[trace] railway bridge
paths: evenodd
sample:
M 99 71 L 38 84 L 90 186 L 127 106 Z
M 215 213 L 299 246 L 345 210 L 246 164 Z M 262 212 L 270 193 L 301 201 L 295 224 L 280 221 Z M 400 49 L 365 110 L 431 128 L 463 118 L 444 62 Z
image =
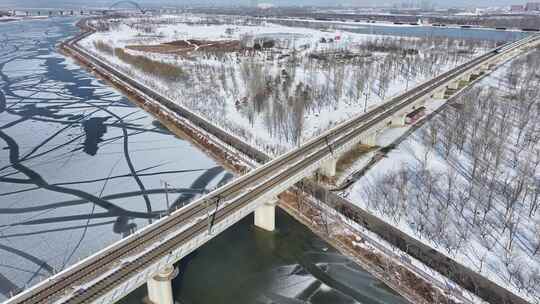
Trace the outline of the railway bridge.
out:
M 173 304 L 171 281 L 181 269 L 175 269 L 175 263 L 251 213 L 255 214 L 255 225 L 267 231 L 275 230 L 275 210 L 278 196 L 304 178 L 312 175 L 316 172 L 329 176 L 334 176 L 337 159 L 358 144 L 373 144 L 382 130 L 392 126 L 404 124 L 407 115 L 434 99 L 443 98 L 450 92 L 455 92 L 471 81 L 521 52 L 523 48 L 538 43 L 538 37 L 530 36 L 521 40 L 490 51 L 417 87 L 343 123 L 307 142 L 301 146 L 262 165 L 226 185 L 171 213 L 167 216 L 146 227 L 8 300 L 7 304 L 68 303 L 94 303 L 105 304 L 114 303 L 142 285 L 147 284 L 150 300 L 157 304 Z M 91 68 L 111 74 L 114 80 L 160 104 L 172 102 L 161 95 L 87 52 L 77 45 L 78 41 L 91 33 L 91 31 L 65 42 L 63 47 L 71 52 L 84 57 L 90 64 Z M 163 107 L 161 111 L 175 116 L 168 107 Z M 205 121 L 203 117 L 193 117 Z

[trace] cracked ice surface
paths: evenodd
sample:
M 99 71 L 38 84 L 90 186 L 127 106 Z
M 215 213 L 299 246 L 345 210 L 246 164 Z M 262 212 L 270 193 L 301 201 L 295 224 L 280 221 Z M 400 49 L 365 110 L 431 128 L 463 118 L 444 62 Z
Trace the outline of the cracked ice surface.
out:
M 170 205 L 176 207 L 229 180 L 232 176 L 205 155 L 187 142 L 173 136 L 143 111 L 130 103 L 118 93 L 94 78 L 72 62 L 56 52 L 55 44 L 78 31 L 71 18 L 18 22 L 0 25 L 0 181 L 0 302 L 11 293 L 38 282 L 155 220 L 166 208 L 165 190 L 162 181 L 168 182 Z

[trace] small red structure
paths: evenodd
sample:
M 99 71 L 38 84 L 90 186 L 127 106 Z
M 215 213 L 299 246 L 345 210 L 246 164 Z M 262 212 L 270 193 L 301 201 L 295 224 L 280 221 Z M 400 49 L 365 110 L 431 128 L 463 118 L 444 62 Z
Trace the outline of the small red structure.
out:
M 426 108 L 422 106 L 414 110 L 408 114 L 406 115 L 405 122 L 407 124 L 412 124 L 419 120 L 419 119 L 425 115 L 426 109 Z

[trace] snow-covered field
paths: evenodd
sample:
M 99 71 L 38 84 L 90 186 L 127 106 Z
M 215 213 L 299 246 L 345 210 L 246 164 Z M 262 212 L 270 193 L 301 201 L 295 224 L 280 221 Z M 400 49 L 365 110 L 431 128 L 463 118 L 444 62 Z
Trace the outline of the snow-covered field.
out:
M 346 193 L 350 200 L 418 239 L 533 303 L 540 303 L 540 178 L 540 103 L 538 98 L 540 93 L 540 76 L 535 69 L 540 63 L 540 50 L 537 49 L 512 61 L 478 83 L 469 91 L 457 98 L 456 102 L 416 131 L 376 165 Z
M 263 21 L 258 22 L 229 17 L 175 16 L 164 16 L 153 18 L 116 20 L 105 26 L 98 24 L 102 30 L 80 42 L 84 47 L 121 68 L 133 76 L 254 145 L 273 155 L 277 155 L 308 140 L 335 125 L 409 88 L 467 60 L 493 46 L 495 42 L 467 41 L 436 38 L 410 38 L 366 35 L 339 30 L 290 27 Z M 153 60 L 173 64 L 181 68 L 183 76 L 172 80 L 142 71 L 118 57 L 120 51 L 133 55 L 141 55 Z M 239 41 L 240 47 L 234 50 L 207 50 L 197 47 L 187 52 L 158 53 L 140 50 L 140 46 L 153 46 L 173 42 L 191 43 L 195 40 L 205 40 L 209 45 L 222 41 Z M 272 46 L 259 50 L 252 47 L 260 41 L 273 41 Z M 97 44 L 109 46 L 111 52 L 103 51 Z

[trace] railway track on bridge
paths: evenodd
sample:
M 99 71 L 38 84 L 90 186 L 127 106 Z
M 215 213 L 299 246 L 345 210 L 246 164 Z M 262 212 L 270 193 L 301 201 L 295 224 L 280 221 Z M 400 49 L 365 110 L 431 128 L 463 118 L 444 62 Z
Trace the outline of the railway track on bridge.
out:
M 10 300 L 9 303 L 37 304 L 42 303 L 91 303 L 116 286 L 132 277 L 139 269 L 144 269 L 188 241 L 208 231 L 209 225 L 207 220 L 201 220 L 209 216 L 209 209 L 212 208 L 213 225 L 219 224 L 255 200 L 261 197 L 293 176 L 300 173 L 330 154 L 334 148 L 341 146 L 403 109 L 420 98 L 426 97 L 434 90 L 472 69 L 507 51 L 511 51 L 538 38 L 531 37 L 491 51 L 418 86 L 407 92 L 318 136 L 300 147 L 275 159 L 184 207 L 174 212 L 169 216 L 147 227 L 46 281 Z M 62 47 L 82 55 L 98 69 L 102 69 L 150 98 L 168 106 L 171 111 L 180 112 L 174 102 L 140 83 L 128 77 L 117 69 L 103 62 L 91 54 L 77 46 L 77 42 L 91 34 L 91 30 L 65 42 Z M 180 231 L 170 239 L 162 240 L 163 236 Z M 120 263 L 123 259 L 128 262 Z

